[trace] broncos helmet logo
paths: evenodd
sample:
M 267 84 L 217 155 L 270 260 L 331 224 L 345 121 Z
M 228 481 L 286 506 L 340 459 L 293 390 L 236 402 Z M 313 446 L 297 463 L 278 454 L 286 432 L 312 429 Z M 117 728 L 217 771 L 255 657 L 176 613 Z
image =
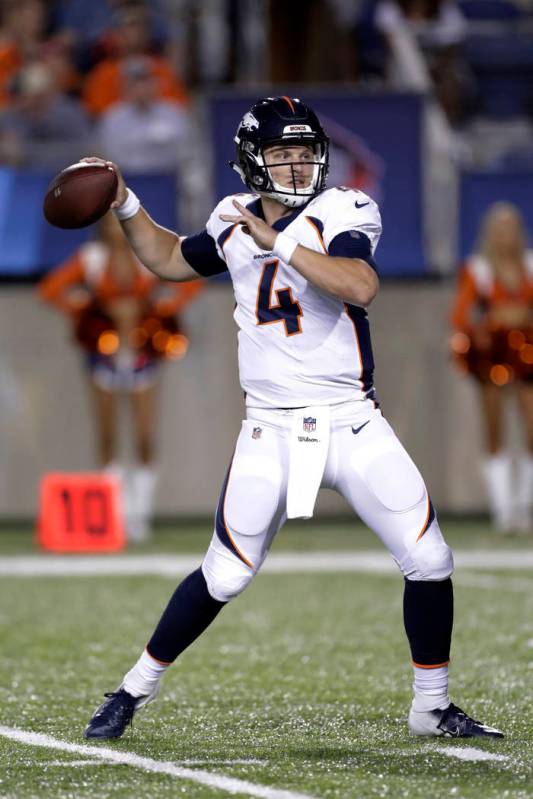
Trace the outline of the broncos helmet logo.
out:
M 247 112 L 244 116 L 241 122 L 241 126 L 250 131 L 259 128 L 259 123 L 255 116 L 251 112 Z

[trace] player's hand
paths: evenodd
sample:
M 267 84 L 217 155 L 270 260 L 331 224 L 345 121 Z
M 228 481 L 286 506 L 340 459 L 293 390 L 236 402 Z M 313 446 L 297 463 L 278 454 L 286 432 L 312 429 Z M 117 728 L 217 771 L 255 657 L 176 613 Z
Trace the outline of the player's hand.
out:
M 127 200 L 127 188 L 119 167 L 115 163 L 98 157 L 90 156 L 92 157 L 85 157 L 80 159 L 81 162 L 90 163 L 110 167 L 115 171 L 118 179 L 118 185 L 115 199 L 111 204 L 111 210 L 120 206 Z
M 220 214 L 221 220 L 241 225 L 244 232 L 249 233 L 255 242 L 261 249 L 268 250 L 272 249 L 278 233 L 264 221 L 255 215 L 245 207 L 241 205 L 238 201 L 234 199 L 233 203 L 240 215 Z

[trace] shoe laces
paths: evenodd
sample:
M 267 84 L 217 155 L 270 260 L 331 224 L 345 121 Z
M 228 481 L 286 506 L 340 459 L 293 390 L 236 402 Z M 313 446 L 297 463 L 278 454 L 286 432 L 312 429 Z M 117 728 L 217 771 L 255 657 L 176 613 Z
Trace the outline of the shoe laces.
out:
M 453 714 L 454 720 L 456 722 L 455 726 L 455 730 L 458 734 L 472 725 L 476 725 L 481 726 L 481 722 L 478 721 L 469 716 L 460 708 L 452 703 L 451 703 L 444 713 L 439 726 L 441 729 L 441 725 L 448 722 L 451 714 Z
M 131 696 L 124 690 L 119 690 L 117 691 L 104 693 L 104 697 L 107 699 L 111 699 L 115 698 L 120 699 L 123 703 L 120 707 L 114 706 L 115 707 L 110 706 L 110 703 L 105 703 L 100 715 L 106 715 L 110 713 L 125 710 L 129 710 L 131 704 L 133 710 L 135 707 L 135 698 Z

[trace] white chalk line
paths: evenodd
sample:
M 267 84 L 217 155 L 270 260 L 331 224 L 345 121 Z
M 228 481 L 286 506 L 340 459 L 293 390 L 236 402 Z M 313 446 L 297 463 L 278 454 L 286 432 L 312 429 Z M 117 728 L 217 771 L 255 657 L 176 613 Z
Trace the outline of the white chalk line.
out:
M 193 766 L 191 765 L 214 766 L 243 765 L 259 765 L 264 766 L 268 765 L 268 761 L 252 758 L 243 758 L 239 759 L 190 759 L 175 761 L 174 765 L 179 766 Z M 103 758 L 99 760 L 92 759 L 72 760 L 61 760 L 43 761 L 41 765 L 56 767 L 64 767 L 69 766 L 81 767 L 86 766 L 112 764 L 112 761 L 107 761 Z
M 175 762 L 161 761 L 107 748 L 73 744 L 39 733 L 27 732 L 14 728 L 0 726 L 0 735 L 19 743 L 85 755 L 87 759 L 79 760 L 42 762 L 41 766 L 80 767 L 100 765 L 128 765 L 145 771 L 165 774 L 219 789 L 231 794 L 243 794 L 264 799 L 314 799 L 311 796 L 273 788 L 218 774 L 186 768 L 184 764 L 212 765 L 259 764 L 264 765 L 266 761 L 251 759 L 219 760 L 188 760 Z M 472 747 L 434 746 L 416 751 L 416 754 L 425 755 L 432 753 L 454 758 L 467 762 L 493 762 L 508 763 L 511 759 L 505 755 L 489 752 Z M 413 756 L 413 750 L 409 749 L 389 753 L 409 756 Z
M 106 747 L 99 747 L 69 743 L 45 734 L 24 731 L 16 728 L 0 726 L 0 735 L 4 737 L 22 744 L 68 752 L 111 763 L 131 766 L 144 771 L 169 775 L 220 790 L 230 794 L 237 794 L 264 799 L 317 799 L 312 796 L 253 783 L 245 780 L 201 770 L 192 769 L 167 761 L 161 761 Z
M 460 760 L 474 762 L 486 761 L 505 762 L 511 760 L 508 756 L 477 749 L 473 747 L 459 747 L 455 748 L 451 747 L 440 746 L 434 747 L 430 750 L 449 757 L 456 758 Z
M 100 765 L 105 765 L 109 761 L 92 759 L 84 759 L 82 760 L 60 760 L 44 761 L 40 762 L 40 765 L 48 767 L 78 767 Z
M 514 764 L 509 756 L 494 753 L 468 746 L 464 747 L 458 745 L 455 740 L 450 742 L 449 746 L 441 745 L 433 745 L 423 746 L 413 751 L 412 747 L 393 750 L 390 750 L 390 754 L 407 757 L 413 757 L 414 754 L 426 757 L 433 754 L 443 755 L 456 758 L 465 761 L 475 762 L 484 761 L 506 762 L 511 766 Z
M 23 556 L 5 556 L 0 559 L 0 576 L 32 577 L 37 576 L 136 576 L 153 575 L 165 577 L 175 577 L 198 568 L 203 557 L 199 554 L 174 556 L 170 555 L 62 555 L 43 554 Z M 366 573 L 388 575 L 398 575 L 398 569 L 387 552 L 377 551 L 352 552 L 346 551 L 285 552 L 270 554 L 262 568 L 263 573 Z M 533 551 L 521 550 L 464 550 L 453 553 L 457 570 L 494 570 L 533 571 Z
M 453 748 L 453 745 L 449 747 L 439 746 L 421 750 L 416 754 L 427 755 L 428 751 L 465 761 L 472 762 L 492 761 L 497 762 L 507 762 L 511 759 L 508 756 L 489 752 L 471 747 Z M 267 761 L 256 759 L 236 759 L 224 760 L 214 759 L 210 760 L 194 759 L 175 761 L 176 766 L 202 765 L 215 766 L 238 765 L 268 765 Z M 57 767 L 82 767 L 87 766 L 113 764 L 114 761 L 108 760 L 102 757 L 101 759 L 65 760 L 56 760 L 40 762 L 42 766 Z M 401 750 L 391 751 L 390 754 L 412 757 L 413 753 L 411 749 Z

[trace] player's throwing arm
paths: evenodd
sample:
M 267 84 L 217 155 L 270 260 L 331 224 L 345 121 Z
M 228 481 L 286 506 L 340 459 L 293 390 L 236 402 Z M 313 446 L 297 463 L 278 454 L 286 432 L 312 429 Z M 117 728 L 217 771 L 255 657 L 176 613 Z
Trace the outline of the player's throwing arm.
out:
M 81 160 L 86 163 L 101 164 L 113 168 L 117 174 L 118 184 L 115 200 L 111 204 L 111 208 L 119 220 L 132 248 L 141 262 L 163 280 L 184 281 L 200 278 L 199 274 L 191 268 L 181 253 L 181 236 L 157 224 L 144 209 L 136 195 L 127 187 L 118 166 L 112 162 L 95 157 L 86 157 Z

